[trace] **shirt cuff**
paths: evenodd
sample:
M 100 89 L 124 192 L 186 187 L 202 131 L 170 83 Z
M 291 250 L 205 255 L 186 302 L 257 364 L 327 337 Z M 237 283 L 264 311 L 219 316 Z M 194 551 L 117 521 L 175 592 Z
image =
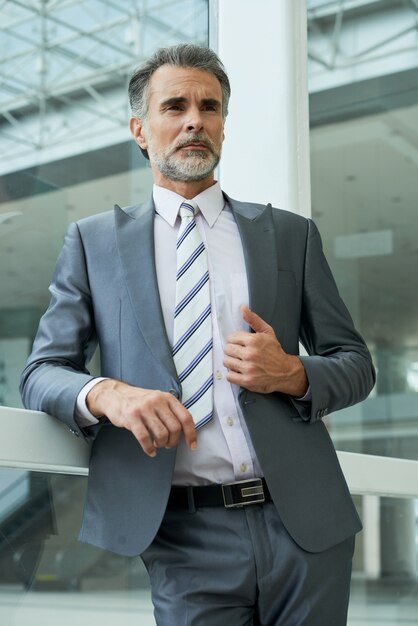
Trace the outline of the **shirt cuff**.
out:
M 299 398 L 293 398 L 294 401 L 303 402 L 311 402 L 312 399 L 311 390 L 310 386 L 309 386 L 304 396 Z
M 98 423 L 99 421 L 88 409 L 86 403 L 86 398 L 91 389 L 97 384 L 102 381 L 108 379 L 105 377 L 98 377 L 93 379 L 84 386 L 79 393 L 76 400 L 75 419 L 79 427 L 84 428 Z
M 291 400 L 300 417 L 301 420 L 306 422 L 310 421 L 311 415 L 311 404 L 312 398 L 311 389 L 309 385 L 307 392 L 300 398 L 291 397 Z

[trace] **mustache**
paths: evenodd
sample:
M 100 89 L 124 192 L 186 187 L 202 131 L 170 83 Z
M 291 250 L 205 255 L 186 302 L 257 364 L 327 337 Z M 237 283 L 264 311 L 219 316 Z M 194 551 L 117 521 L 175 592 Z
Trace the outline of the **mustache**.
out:
M 193 134 L 184 139 L 179 141 L 176 145 L 174 149 L 175 151 L 184 147 L 191 143 L 200 143 L 207 147 L 213 152 L 213 145 L 211 141 L 207 137 L 197 134 Z

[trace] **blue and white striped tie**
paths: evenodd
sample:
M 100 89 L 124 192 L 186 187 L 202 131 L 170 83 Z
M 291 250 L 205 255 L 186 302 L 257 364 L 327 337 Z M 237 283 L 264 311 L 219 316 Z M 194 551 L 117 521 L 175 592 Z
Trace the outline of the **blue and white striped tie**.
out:
M 213 418 L 213 378 L 211 310 L 208 263 L 206 250 L 196 225 L 195 216 L 198 207 L 192 200 L 181 204 L 180 211 L 181 223 L 177 240 L 177 258 L 176 301 L 174 318 L 173 357 L 182 387 L 182 402 L 192 415 L 197 429 Z

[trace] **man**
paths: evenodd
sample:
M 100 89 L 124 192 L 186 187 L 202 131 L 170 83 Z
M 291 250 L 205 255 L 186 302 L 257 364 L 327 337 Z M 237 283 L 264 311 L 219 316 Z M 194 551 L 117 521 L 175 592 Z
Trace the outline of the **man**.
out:
M 370 356 L 339 296 L 321 249 L 320 237 L 313 223 L 289 212 L 236 201 L 222 193 L 213 173 L 220 157 L 230 89 L 223 66 L 212 50 L 185 44 L 160 50 L 133 75 L 130 84 L 132 115 L 130 126 L 135 141 L 149 159 L 155 183 L 151 202 L 80 220 L 69 228 L 51 286 L 51 303 L 42 320 L 22 381 L 24 405 L 56 415 L 76 434 L 93 439 L 88 495 L 80 539 L 123 554 L 141 555 L 149 571 L 157 624 L 166 625 L 342 626 L 346 622 L 353 539 L 360 525 L 322 416 L 366 398 L 375 381 Z M 92 379 L 85 365 L 98 341 L 100 347 L 103 379 Z M 310 356 L 297 357 L 300 338 Z

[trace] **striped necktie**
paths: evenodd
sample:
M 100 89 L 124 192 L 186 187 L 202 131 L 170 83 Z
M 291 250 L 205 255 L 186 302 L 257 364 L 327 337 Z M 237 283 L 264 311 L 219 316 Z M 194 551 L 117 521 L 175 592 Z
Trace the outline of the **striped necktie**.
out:
M 172 354 L 182 387 L 182 402 L 192 415 L 197 429 L 213 418 L 213 377 L 211 309 L 208 264 L 206 250 L 196 225 L 195 216 L 198 207 L 192 200 L 181 203 L 180 210 L 181 223 L 177 240 L 176 302 L 175 306 L 173 344 Z

